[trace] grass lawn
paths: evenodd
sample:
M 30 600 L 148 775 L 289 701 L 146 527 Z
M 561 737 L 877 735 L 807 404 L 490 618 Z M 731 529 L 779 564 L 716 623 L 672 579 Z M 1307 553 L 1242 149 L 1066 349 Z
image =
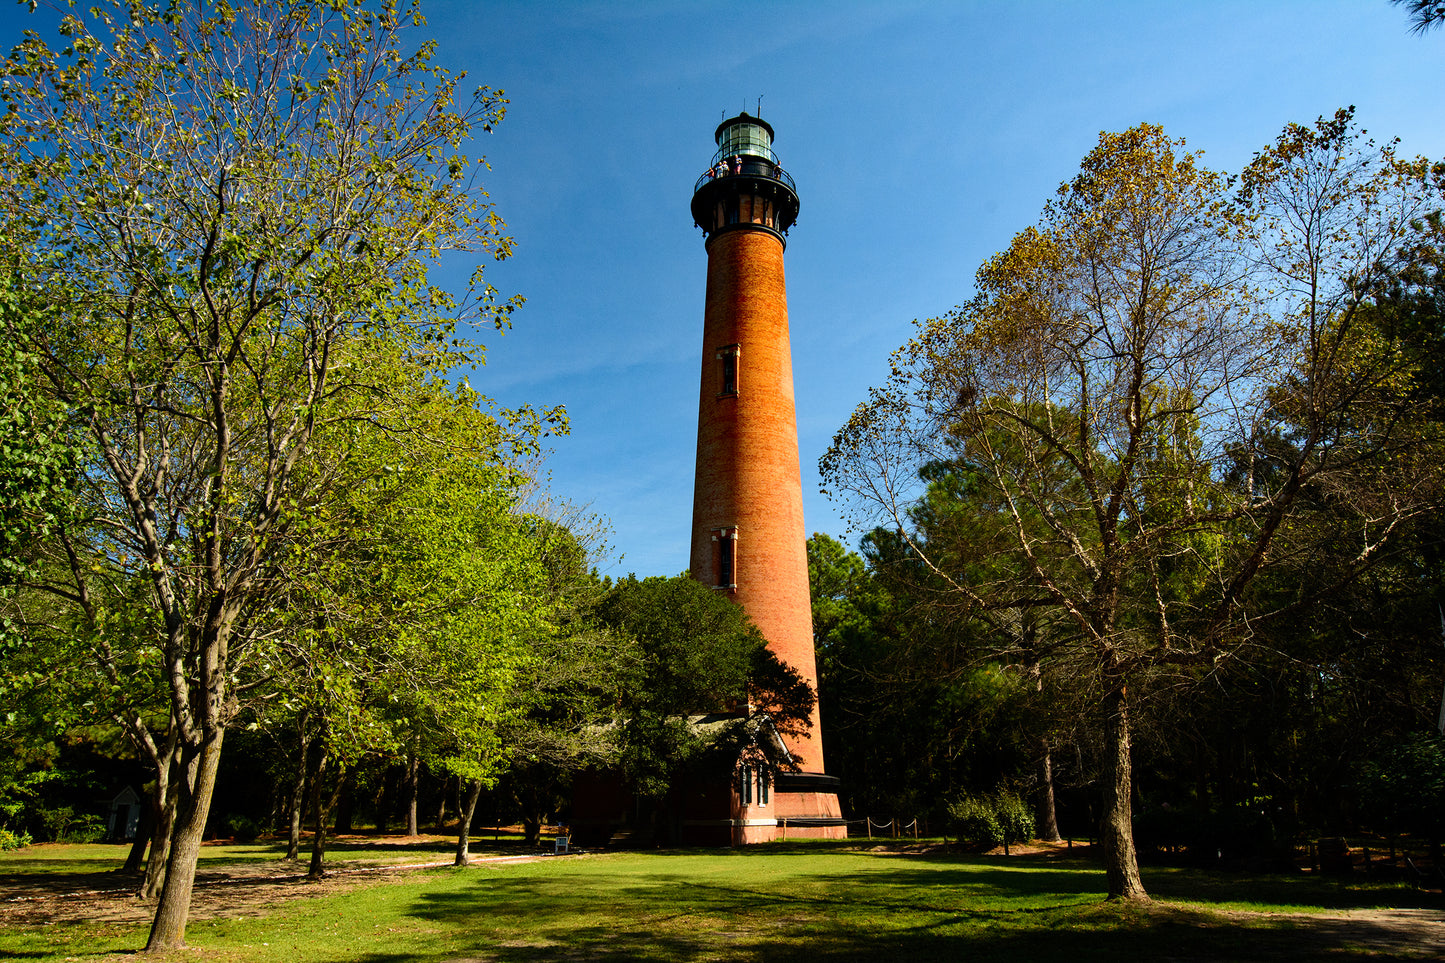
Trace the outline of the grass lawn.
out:
M 1245 876 L 1176 869 L 1146 869 L 1145 880 L 1157 902 L 1142 908 L 1103 903 L 1103 873 L 1094 863 L 1055 856 L 923 856 L 870 852 L 836 845 L 800 843 L 732 850 L 589 855 L 416 872 L 315 898 L 260 900 L 250 915 L 192 920 L 185 960 L 391 963 L 399 961 L 636 960 L 922 961 L 935 960 L 1307 960 L 1360 958 L 1441 958 L 1445 942 L 1373 942 L 1370 916 L 1343 922 L 1338 911 L 1440 905 L 1439 899 L 1399 885 L 1290 876 Z M 0 959 L 106 961 L 142 947 L 148 927 L 139 923 L 70 922 L 0 929 Z M 27 851 L 0 855 L 0 875 L 18 872 Z M 68 865 L 90 863 L 78 852 L 48 856 Z M 241 847 L 240 858 L 273 858 L 270 850 Z

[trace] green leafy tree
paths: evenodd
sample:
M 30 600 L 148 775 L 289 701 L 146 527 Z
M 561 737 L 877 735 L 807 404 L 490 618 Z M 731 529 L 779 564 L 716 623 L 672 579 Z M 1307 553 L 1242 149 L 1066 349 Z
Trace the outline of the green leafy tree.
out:
M 501 734 L 519 709 L 514 684 L 552 625 L 536 525 L 518 511 L 526 480 L 517 467 L 535 452 L 540 424 L 484 411 L 472 391 L 423 384 L 391 390 L 401 408 L 384 431 L 365 423 L 330 430 L 319 440 L 330 455 L 344 461 L 346 480 L 310 516 L 306 535 L 289 546 L 291 578 L 280 601 L 291 623 L 275 650 L 285 667 L 259 680 L 284 695 L 285 717 L 304 721 L 297 732 L 313 754 L 312 805 L 316 828 L 311 873 L 320 875 L 328 811 L 321 784 L 329 781 L 333 801 L 350 773 L 367 758 L 408 752 L 432 769 L 459 778 L 469 787 L 461 815 L 457 862 L 466 863 L 469 820 L 482 787 L 493 784 L 508 752 Z
M 334 481 L 315 443 L 327 423 L 383 415 L 386 385 L 375 383 L 366 347 L 385 342 L 409 365 L 438 370 L 466 360 L 473 348 L 451 340 L 455 320 L 472 314 L 504 326 L 513 304 L 496 305 L 478 273 L 467 301 L 458 303 L 427 281 L 428 266 L 448 250 L 502 256 L 510 246 L 478 186 L 463 142 L 501 119 L 503 100 L 485 87 L 468 97 L 433 61 L 434 44 L 412 45 L 404 28 L 422 21 L 415 8 L 386 0 L 185 6 L 116 0 L 61 20 L 61 50 L 30 34 L 4 65 L 0 180 L 12 249 L 23 262 L 25 291 L 46 305 L 51 321 L 25 341 L 47 398 L 71 413 L 89 452 L 79 487 L 86 518 L 63 528 L 47 549 L 68 574 L 43 586 L 74 604 L 97 640 L 152 652 L 168 688 L 178 790 L 173 844 L 148 948 L 160 952 L 180 945 L 224 735 L 238 708 L 233 680 L 266 626 L 285 548 Z M 148 582 L 150 619 L 143 638 L 107 638 L 101 583 L 125 584 L 137 576 Z
M 712 757 L 735 762 L 743 753 L 759 753 L 772 765 L 787 768 L 788 761 L 770 756 L 771 745 L 758 745 L 751 736 L 755 714 L 764 713 L 781 734 L 806 732 L 815 698 L 810 686 L 772 654 L 742 609 L 717 592 L 686 576 L 668 578 L 628 579 L 618 582 L 596 607 L 597 622 L 636 643 L 637 655 L 616 696 L 615 761 L 638 794 L 661 806 L 678 776 Z M 705 734 L 691 725 L 688 717 L 708 713 L 730 713 L 734 721 Z M 664 833 L 671 827 L 665 810 L 657 811 Z
M 73 507 L 73 494 L 83 454 L 66 409 L 47 396 L 36 376 L 37 358 L 28 346 L 32 334 L 48 322 L 44 303 L 29 297 L 11 264 L 0 275 L 0 706 L 0 758 L 0 828 L 16 827 L 34 798 L 35 785 L 47 778 L 46 764 L 54 756 L 54 738 L 63 727 L 62 718 L 72 716 L 68 706 L 82 702 L 48 664 L 68 645 L 67 632 L 45 632 L 42 627 L 56 614 L 46 600 L 31 596 L 21 582 L 35 575 L 40 556 L 35 547 L 55 532 Z M 32 620 L 43 625 L 26 626 Z
M 526 500 L 526 520 L 537 546 L 544 575 L 541 592 L 550 612 L 552 630 L 539 638 L 527 663 L 520 668 L 515 687 L 512 713 L 508 716 L 502 739 L 508 750 L 507 771 L 498 788 L 520 814 L 527 844 L 535 845 L 548 818 L 567 804 L 573 773 L 590 766 L 606 766 L 615 752 L 606 727 L 615 718 L 619 695 L 640 671 L 640 652 L 634 640 L 596 620 L 595 609 L 611 588 L 611 581 L 599 577 L 591 562 L 606 553 L 605 523 L 587 511 L 536 492 Z
M 1367 816 L 1378 829 L 1393 833 L 1406 832 L 1420 835 L 1429 840 L 1437 853 L 1445 832 L 1445 737 L 1436 732 L 1426 735 L 1416 734 L 1386 749 L 1360 767 L 1359 779 Z
M 813 535 L 808 546 L 826 737 L 832 747 L 830 769 L 840 776 L 856 812 L 944 818 L 946 801 L 961 793 L 987 792 L 1002 783 L 1021 785 L 1036 780 L 1042 824 L 1056 825 L 1051 796 L 1055 780 L 1050 746 L 1066 737 L 1070 700 L 1037 669 L 1043 656 L 1026 626 L 1000 618 L 995 626 L 950 602 L 947 591 L 895 533 L 879 529 L 864 537 L 861 557 L 826 535 Z M 955 522 L 987 519 L 984 508 L 964 498 L 947 513 Z M 935 465 L 934 483 L 963 496 L 959 476 Z M 1004 635 L 1034 646 L 1002 651 L 991 642 Z M 942 550 L 943 531 L 935 528 L 935 551 Z M 988 556 L 987 544 L 979 544 L 979 555 Z M 934 507 L 945 507 L 940 494 Z
M 83 452 L 66 407 L 47 395 L 37 377 L 38 357 L 30 346 L 34 337 L 49 321 L 45 304 L 28 293 L 12 265 L 0 278 L 0 403 L 0 592 L 9 592 L 36 558 L 35 545 L 54 533 L 69 508 Z M 0 634 L 13 630 L 6 612 L 0 612 Z

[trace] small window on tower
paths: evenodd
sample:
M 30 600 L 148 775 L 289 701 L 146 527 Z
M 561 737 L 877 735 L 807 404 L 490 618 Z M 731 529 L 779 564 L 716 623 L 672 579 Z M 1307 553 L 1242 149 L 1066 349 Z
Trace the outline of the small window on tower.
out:
M 728 396 L 736 396 L 738 392 L 738 361 L 740 350 L 740 345 L 732 344 L 719 349 L 716 355 L 719 366 L 719 397 Z
M 736 549 L 738 537 L 736 528 L 716 529 L 713 534 L 713 541 L 717 547 L 716 566 L 717 577 L 716 588 L 727 590 L 736 590 Z

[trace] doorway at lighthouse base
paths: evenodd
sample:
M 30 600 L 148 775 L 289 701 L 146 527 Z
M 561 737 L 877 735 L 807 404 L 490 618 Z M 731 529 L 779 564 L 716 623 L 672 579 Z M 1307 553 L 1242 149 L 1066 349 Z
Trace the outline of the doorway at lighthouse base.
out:
M 675 779 L 665 799 L 644 799 L 630 792 L 621 773 L 608 769 L 589 769 L 575 774 L 570 825 L 573 840 L 580 846 L 646 847 L 651 846 L 737 846 L 791 839 L 846 839 L 848 830 L 838 802 L 839 779 L 821 773 L 793 772 L 767 761 L 767 756 L 787 758 L 780 737 L 764 719 L 761 725 L 737 714 L 717 713 L 688 718 L 689 726 L 704 739 L 716 734 L 719 745 L 733 745 L 723 734 L 742 721 L 754 729 L 756 739 L 770 743 L 765 754 L 755 745 L 738 752 L 704 752 L 697 764 Z

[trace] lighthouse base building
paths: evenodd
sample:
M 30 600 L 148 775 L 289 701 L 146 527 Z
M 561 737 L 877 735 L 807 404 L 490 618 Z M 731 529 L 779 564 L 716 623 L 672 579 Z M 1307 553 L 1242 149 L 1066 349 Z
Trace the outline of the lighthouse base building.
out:
M 575 776 L 570 831 L 579 846 L 735 846 L 799 838 L 844 838 L 847 830 L 837 806 L 837 779 L 821 774 L 795 772 L 756 762 L 757 754 L 749 754 L 749 759 L 719 759 L 714 766 L 697 769 L 675 782 L 665 800 L 644 801 L 632 794 L 618 774 L 611 770 L 587 770 Z M 759 741 L 773 741 L 768 750 L 786 759 L 786 749 L 766 717 L 736 712 L 693 716 L 687 721 L 704 737 L 738 724 L 750 726 Z

